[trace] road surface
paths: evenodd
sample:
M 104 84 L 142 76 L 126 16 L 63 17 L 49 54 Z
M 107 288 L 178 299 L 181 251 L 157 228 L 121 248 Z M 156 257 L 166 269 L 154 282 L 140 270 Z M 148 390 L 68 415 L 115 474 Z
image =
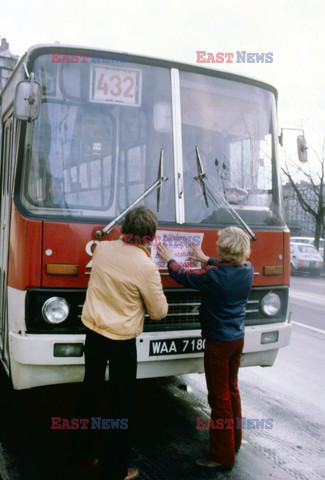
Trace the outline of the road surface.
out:
M 259 480 L 272 479 L 325 480 L 325 474 L 325 314 L 325 279 L 303 278 L 293 277 L 290 299 L 293 325 L 292 339 L 289 346 L 280 352 L 273 368 L 252 367 L 240 369 L 240 385 L 243 407 L 243 416 L 249 419 L 272 419 L 273 429 L 244 429 L 244 441 L 233 470 L 224 474 L 202 470 L 195 466 L 195 459 L 207 453 L 208 441 L 208 430 L 196 430 L 196 417 L 209 417 L 204 375 L 190 375 L 168 379 L 139 381 L 136 408 L 136 426 L 133 441 L 133 463 L 139 467 L 142 480 L 197 480 L 202 479 Z M 64 470 L 69 463 L 70 452 L 74 439 L 70 430 L 51 430 L 51 417 L 73 418 L 79 393 L 79 385 L 56 386 L 11 393 L 1 371 L 0 424 L 0 475 L 3 480 L 67 480 Z

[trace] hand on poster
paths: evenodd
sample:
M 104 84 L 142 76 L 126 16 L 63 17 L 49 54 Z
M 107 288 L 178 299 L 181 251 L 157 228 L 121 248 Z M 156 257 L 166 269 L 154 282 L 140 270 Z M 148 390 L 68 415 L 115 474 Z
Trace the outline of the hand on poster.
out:
M 191 245 L 192 253 L 192 254 L 190 257 L 192 260 L 201 262 L 206 264 L 208 262 L 209 258 L 210 257 L 206 256 L 202 250 L 201 246 L 199 246 Z
M 165 262 L 167 262 L 174 258 L 172 250 L 168 247 L 161 243 L 160 242 L 157 246 L 157 252 L 161 259 Z
M 201 269 L 201 263 L 205 258 L 209 258 L 204 255 L 200 246 L 203 239 L 203 234 L 199 233 L 195 234 L 188 232 L 157 231 L 156 238 L 152 245 L 152 259 L 159 269 L 167 269 L 167 262 L 172 259 L 176 260 L 182 267 L 190 269 Z

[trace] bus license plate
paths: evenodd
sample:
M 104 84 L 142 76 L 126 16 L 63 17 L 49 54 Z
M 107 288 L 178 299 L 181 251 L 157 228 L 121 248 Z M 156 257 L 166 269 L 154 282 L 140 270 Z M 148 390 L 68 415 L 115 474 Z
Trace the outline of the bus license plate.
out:
M 150 340 L 150 347 L 149 356 L 164 355 L 173 355 L 195 353 L 203 352 L 205 344 L 205 339 L 198 337 L 192 337 L 188 338 L 182 338 L 159 340 Z

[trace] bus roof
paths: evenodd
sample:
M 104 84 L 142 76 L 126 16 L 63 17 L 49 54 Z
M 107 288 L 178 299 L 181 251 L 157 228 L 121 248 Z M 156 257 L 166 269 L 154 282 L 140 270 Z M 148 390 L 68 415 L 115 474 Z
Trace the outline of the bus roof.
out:
M 183 70 L 235 81 L 252 85 L 269 90 L 273 93 L 277 100 L 278 94 L 276 88 L 269 84 L 251 77 L 247 77 L 221 70 L 210 68 L 205 66 L 201 66 L 153 57 L 106 49 L 76 45 L 54 43 L 52 44 L 39 44 L 31 46 L 21 58 L 14 69 L 13 73 L 0 95 L 1 97 L 6 89 L 6 86 L 10 83 L 10 79 L 14 77 L 17 70 L 22 67 L 23 62 L 27 64 L 33 61 L 35 57 L 43 53 L 59 52 L 66 53 L 81 53 L 86 52 L 106 54 L 121 55 L 127 56 L 129 60 L 134 62 L 171 68 L 175 68 Z

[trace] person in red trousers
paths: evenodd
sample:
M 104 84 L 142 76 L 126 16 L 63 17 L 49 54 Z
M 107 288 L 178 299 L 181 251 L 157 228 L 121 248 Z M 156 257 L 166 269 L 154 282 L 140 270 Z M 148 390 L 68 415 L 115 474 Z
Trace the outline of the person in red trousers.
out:
M 252 264 L 246 261 L 250 254 L 250 240 L 248 236 L 242 229 L 232 226 L 219 231 L 217 245 L 220 258 L 208 258 L 199 246 L 192 246 L 193 254 L 191 258 L 205 264 L 202 270 L 189 273 L 175 261 L 171 250 L 162 244 L 158 245 L 158 253 L 163 260 L 168 262 L 169 275 L 177 282 L 187 287 L 199 290 L 201 294 L 200 318 L 202 329 L 202 335 L 205 340 L 204 366 L 208 392 L 208 401 L 211 408 L 210 432 L 210 454 L 205 458 L 197 459 L 196 464 L 203 467 L 222 469 L 231 469 L 235 462 L 235 453 L 240 448 L 242 436 L 241 421 L 241 401 L 238 386 L 238 372 L 244 344 L 244 329 L 245 309 L 254 274 Z

